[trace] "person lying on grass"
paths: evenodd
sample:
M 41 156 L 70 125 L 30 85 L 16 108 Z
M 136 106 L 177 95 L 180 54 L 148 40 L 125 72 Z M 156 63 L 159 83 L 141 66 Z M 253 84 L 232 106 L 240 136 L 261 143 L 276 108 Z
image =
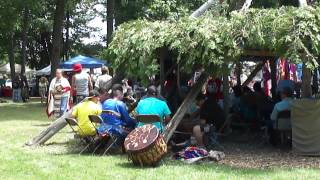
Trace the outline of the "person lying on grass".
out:
M 89 93 L 89 95 L 88 99 L 81 103 L 77 105 L 74 109 L 72 113 L 72 116 L 77 119 L 79 126 L 80 129 L 78 131 L 80 136 L 86 137 L 87 136 L 95 136 L 96 134 L 96 130 L 94 126 L 90 121 L 88 116 L 91 115 L 100 115 L 102 112 L 102 110 L 98 103 L 100 100 L 100 95 L 98 91 L 94 90 Z

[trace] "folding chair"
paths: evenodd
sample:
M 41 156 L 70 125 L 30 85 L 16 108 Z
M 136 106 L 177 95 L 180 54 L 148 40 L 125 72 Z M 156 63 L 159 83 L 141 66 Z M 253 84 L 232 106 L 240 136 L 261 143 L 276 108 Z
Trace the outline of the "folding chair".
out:
M 159 116 L 157 115 L 145 114 L 143 115 L 142 113 L 141 115 L 137 115 L 136 118 L 137 121 L 142 123 L 149 124 L 155 123 L 158 122 L 162 123 L 162 122 Z
M 292 134 L 291 115 L 291 111 L 287 110 L 286 110 L 278 113 L 277 119 L 275 124 L 275 128 L 279 133 L 281 141 L 281 144 L 284 144 L 289 138 L 291 141 Z
M 101 141 L 102 139 L 106 139 L 111 140 L 111 142 L 107 147 L 103 154 L 104 155 L 108 152 L 111 147 L 115 144 L 118 139 L 118 138 L 112 135 L 107 133 L 108 134 L 105 134 L 101 136 L 100 137 Z M 94 115 L 89 115 L 89 118 L 94 127 L 97 129 L 97 128 L 95 124 L 102 124 L 103 122 L 103 121 L 100 116 Z M 98 148 L 102 145 L 102 140 L 101 143 L 98 144 L 94 150 L 92 154 L 94 154 Z M 103 111 L 103 113 L 105 112 L 107 111 Z
M 76 131 L 74 127 L 77 127 L 79 131 L 84 132 L 79 125 L 77 121 L 73 118 L 65 118 L 66 122 L 67 122 L 74 133 L 75 135 L 79 135 L 80 136 L 80 140 L 86 144 L 85 148 L 82 149 L 79 154 L 82 154 L 85 150 L 89 148 L 89 147 L 92 143 L 94 139 L 91 137 L 81 137 L 77 131 Z

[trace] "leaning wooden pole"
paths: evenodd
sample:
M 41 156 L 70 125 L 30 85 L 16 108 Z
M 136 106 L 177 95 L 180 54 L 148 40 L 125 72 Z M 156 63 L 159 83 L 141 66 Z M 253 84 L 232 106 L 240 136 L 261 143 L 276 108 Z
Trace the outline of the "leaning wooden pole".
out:
M 37 136 L 25 143 L 28 146 L 33 146 L 42 145 L 46 142 L 62 129 L 67 125 L 65 118 L 67 118 L 71 117 L 71 113 L 76 106 L 75 106 L 69 110 L 70 111 L 64 113 L 61 117 L 57 119 L 53 122 L 45 129 L 38 134 Z M 81 102 L 88 100 L 86 99 Z M 81 103 L 80 101 L 79 105 Z
M 200 7 L 189 16 L 195 18 L 202 16 L 200 15 L 202 15 L 212 6 L 213 6 L 216 1 L 217 0 L 209 0 L 206 2 Z
M 26 145 L 31 146 L 43 145 L 46 142 L 58 132 L 62 129 L 67 125 L 65 118 L 71 117 L 71 114 L 68 112 L 67 111 L 64 115 L 53 122 L 44 130 L 40 132 L 41 133 L 26 143 Z M 71 110 L 70 112 L 72 112 Z
M 258 65 L 256 65 L 255 69 L 254 69 L 246 80 L 242 85 L 242 86 L 246 86 L 252 81 L 259 71 L 263 68 L 264 64 L 264 62 L 259 63 Z
M 192 87 L 191 91 L 190 91 L 180 107 L 179 108 L 174 116 L 167 126 L 167 128 L 164 134 L 164 135 L 166 142 L 168 142 L 179 124 L 183 118 L 190 106 L 194 101 L 201 90 L 206 81 L 208 77 L 209 76 L 205 73 L 203 73 L 198 80 L 196 84 Z

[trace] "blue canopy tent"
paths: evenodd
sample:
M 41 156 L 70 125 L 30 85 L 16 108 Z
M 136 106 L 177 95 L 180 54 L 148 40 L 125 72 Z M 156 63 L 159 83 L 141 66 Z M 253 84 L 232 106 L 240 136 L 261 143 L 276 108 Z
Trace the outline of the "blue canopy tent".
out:
M 75 57 L 74 57 L 60 64 L 60 68 L 68 69 L 72 69 L 73 65 L 77 63 L 80 63 L 83 67 L 84 68 L 101 68 L 102 66 L 106 64 L 107 63 L 103 61 L 98 59 L 93 58 L 80 55 Z

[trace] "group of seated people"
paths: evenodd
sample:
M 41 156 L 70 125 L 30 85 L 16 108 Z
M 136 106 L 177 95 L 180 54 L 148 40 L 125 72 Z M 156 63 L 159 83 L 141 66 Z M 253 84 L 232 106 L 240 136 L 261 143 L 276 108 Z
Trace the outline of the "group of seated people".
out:
M 231 107 L 232 120 L 237 122 L 246 123 L 251 125 L 251 130 L 255 131 L 259 131 L 260 127 L 264 126 L 268 128 L 270 139 L 270 144 L 275 144 L 276 138 L 274 135 L 274 127 L 279 113 L 283 111 L 290 111 L 293 98 L 293 88 L 288 86 L 279 86 L 277 90 L 278 96 L 279 96 L 277 100 L 275 100 L 265 94 L 262 89 L 260 82 L 256 82 L 253 87 L 254 91 L 247 87 L 237 86 L 233 87 L 232 108 Z
M 112 93 L 110 94 L 105 90 L 101 89 L 91 91 L 88 100 L 79 104 L 74 108 L 72 113 L 73 117 L 77 119 L 80 129 L 79 134 L 82 136 L 91 136 L 109 134 L 116 136 L 118 140 L 117 144 L 122 145 L 126 136 L 135 128 L 145 124 L 136 121 L 135 117 L 130 116 L 128 110 L 126 103 L 126 99 L 121 85 L 116 85 L 112 87 Z M 237 86 L 233 88 L 234 95 L 232 98 L 232 106 L 231 110 L 232 118 L 239 119 L 251 122 L 256 127 L 260 123 L 256 120 L 260 118 L 266 120 L 265 123 L 269 128 L 272 134 L 274 122 L 277 118 L 278 113 L 284 110 L 290 110 L 290 106 L 292 98 L 292 92 L 291 88 L 285 87 L 280 91 L 282 100 L 275 104 L 269 97 L 265 95 L 259 83 L 257 83 L 253 87 L 254 91 L 248 88 L 244 88 Z M 208 141 L 205 137 L 213 131 L 221 131 L 226 125 L 226 120 L 225 113 L 222 108 L 217 99 L 214 91 L 207 91 L 206 94 L 199 93 L 195 101 L 190 107 L 184 118 L 177 128 L 178 131 L 189 133 L 191 137 L 188 144 L 203 147 L 208 146 Z M 134 114 L 139 115 L 159 115 L 161 122 L 152 123 L 158 128 L 162 134 L 165 130 L 165 123 L 169 122 L 171 118 L 171 112 L 165 100 L 158 94 L 156 86 L 149 86 L 147 89 L 147 94 L 139 100 L 134 110 Z M 97 115 L 101 117 L 102 122 L 97 128 L 90 122 L 89 115 Z
M 88 100 L 85 101 L 79 104 L 74 108 L 72 112 L 72 116 L 78 121 L 79 129 L 80 127 L 79 133 L 82 137 L 99 135 L 110 134 L 117 137 L 118 141 L 116 144 L 121 145 L 124 141 L 125 137 L 136 127 L 142 126 L 144 123 L 137 122 L 134 118 L 130 116 L 126 105 L 123 100 L 124 100 L 124 95 L 123 90 L 121 85 L 114 85 L 112 89 L 111 97 L 107 91 L 103 89 L 95 90 L 91 91 Z M 158 115 L 162 121 L 169 121 L 171 113 L 165 101 L 162 100 L 158 97 L 156 88 L 154 86 L 150 86 L 147 90 L 147 95 L 141 98 L 135 109 L 135 114 L 139 115 L 142 114 Z M 89 115 L 97 115 L 101 117 L 102 122 L 96 129 L 93 124 L 90 122 Z M 158 128 L 160 132 L 164 132 L 164 126 L 163 122 L 158 122 L 153 124 Z

